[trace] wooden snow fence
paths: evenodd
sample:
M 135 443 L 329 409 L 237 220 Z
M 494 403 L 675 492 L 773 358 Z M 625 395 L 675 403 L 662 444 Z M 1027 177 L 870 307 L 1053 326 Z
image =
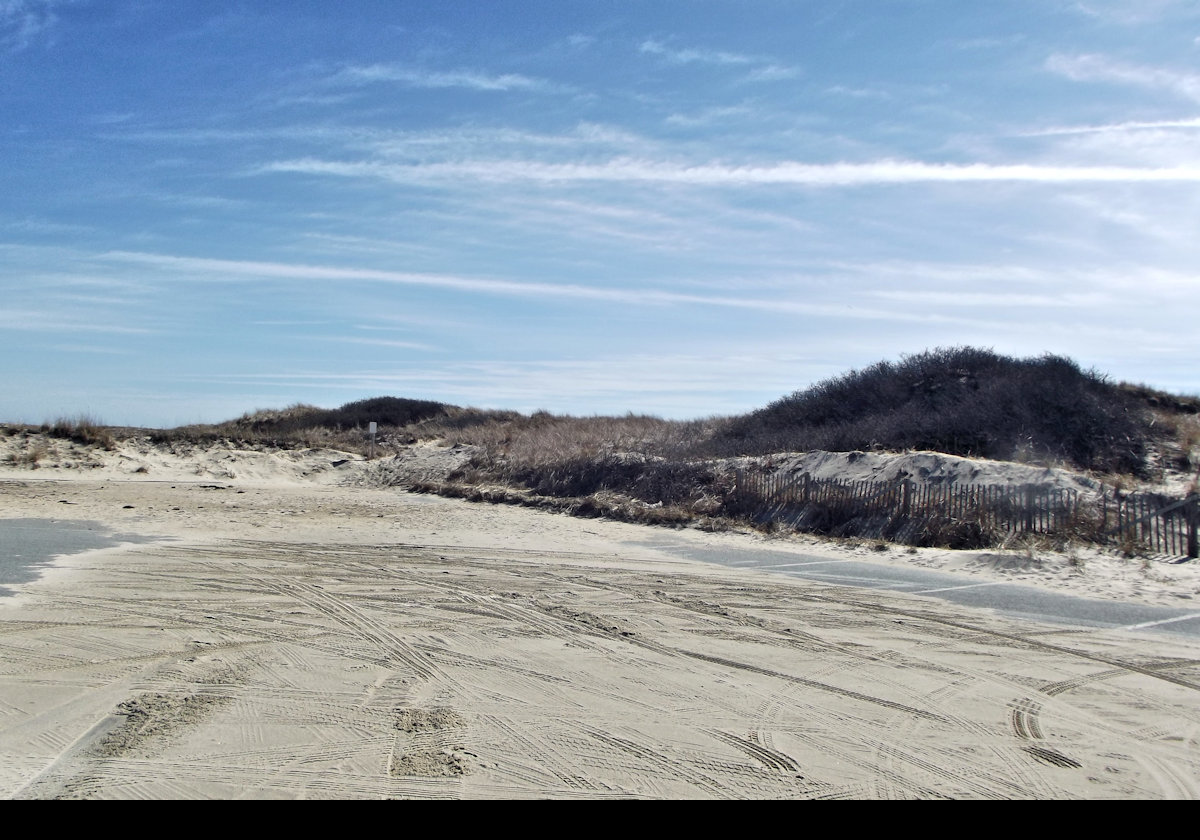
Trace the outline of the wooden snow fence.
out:
M 1124 493 L 1115 488 L 1110 491 L 1101 489 L 1100 516 L 1104 535 L 1118 544 L 1128 553 L 1147 553 L 1178 557 L 1196 558 L 1200 553 L 1200 542 L 1197 538 L 1197 528 L 1200 523 L 1200 494 L 1192 493 L 1181 499 L 1154 493 Z
M 807 474 L 789 476 L 741 471 L 735 475 L 734 506 L 759 523 L 771 523 L 801 531 L 831 535 L 876 538 L 917 545 L 939 545 L 957 548 L 987 547 L 1024 533 L 1106 540 L 1160 554 L 1195 557 L 1199 495 L 1180 500 L 1148 495 L 1102 495 L 1099 510 L 1083 502 L 1078 491 L 1033 484 L 1017 485 L 973 484 L 918 484 L 912 481 L 848 481 L 814 478 Z

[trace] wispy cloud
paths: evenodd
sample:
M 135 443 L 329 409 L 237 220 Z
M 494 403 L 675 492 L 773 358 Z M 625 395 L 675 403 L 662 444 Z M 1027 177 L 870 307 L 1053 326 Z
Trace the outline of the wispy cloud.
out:
M 339 280 L 422 286 L 452 290 L 537 298 L 563 298 L 643 304 L 691 303 L 724 306 L 769 308 L 777 302 L 682 294 L 650 289 L 624 289 L 612 287 L 596 287 L 577 284 L 535 283 L 441 274 L 399 272 L 357 268 L 187 257 L 147 253 L 114 251 L 104 254 L 103 258 L 121 262 L 149 265 L 195 275 L 205 275 L 225 281 L 246 278 L 310 281 Z
M 642 287 L 593 286 L 571 283 L 536 283 L 454 275 L 399 272 L 371 269 L 187 257 L 148 253 L 115 251 L 100 255 L 102 259 L 174 270 L 193 278 L 225 282 L 249 279 L 273 279 L 283 281 L 352 281 L 421 286 L 451 290 L 547 300 L 558 299 L 605 302 L 620 305 L 653 306 L 696 306 L 786 314 L 847 318 L 856 320 L 934 323 L 960 320 L 929 313 L 906 313 L 867 307 L 847 307 L 843 302 L 825 303 L 774 296 L 755 298 L 742 295 L 689 293 Z
M 746 105 L 734 106 L 710 107 L 690 114 L 674 113 L 668 116 L 665 120 L 666 124 L 686 127 L 701 127 L 737 119 L 743 119 L 752 111 Z
M 639 182 L 713 187 L 730 186 L 785 185 L 820 187 L 846 187 L 894 184 L 1008 182 L 1041 183 L 1152 183 L 1200 181 L 1200 166 L 1137 167 L 1117 166 L 1061 166 L 1034 164 L 939 164 L 905 160 L 885 160 L 863 163 L 812 164 L 788 162 L 760 166 L 715 164 L 691 165 L 651 160 L 619 159 L 597 164 L 499 160 L 407 165 L 372 161 L 333 161 L 309 158 L 272 162 L 258 171 L 382 179 L 399 183 L 469 179 L 478 182 Z
M 1151 121 L 1131 121 L 1116 123 L 1074 126 L 1059 126 L 1021 132 L 1018 136 L 1030 137 L 1108 133 L 1170 129 L 1200 129 L 1200 117 L 1183 119 Z
M 948 291 L 969 296 L 973 287 L 987 288 L 987 293 L 1018 301 L 1024 296 L 1033 296 L 1067 306 L 1100 305 L 1129 300 L 1139 292 L 1141 300 L 1151 307 L 1160 307 L 1163 303 L 1194 295 L 1198 275 L 1191 269 L 1177 270 L 1139 265 L 1132 261 L 1097 267 L 1070 267 L 1018 262 L 979 263 L 890 260 L 855 262 L 830 262 L 825 266 L 834 274 L 848 279 L 868 277 L 890 286 L 869 294 L 890 296 L 898 299 L 912 294 L 916 300 L 925 295 Z M 892 288 L 898 281 L 904 282 L 904 290 Z M 1006 292 L 996 292 L 1002 286 Z
M 28 47 L 40 36 L 52 29 L 58 20 L 56 10 L 72 0 L 0 0 L 0 47 L 10 50 L 22 50 Z
M 723 65 L 742 65 L 762 63 L 762 60 L 752 56 L 720 50 L 689 48 L 674 48 L 660 41 L 648 39 L 639 44 L 639 52 L 655 55 L 677 64 L 701 63 Z
M 800 77 L 802 73 L 799 67 L 771 63 L 752 69 L 745 80 L 755 82 L 761 82 L 783 81 Z
M 807 381 L 833 373 L 834 366 L 804 357 L 788 347 L 770 344 L 747 345 L 743 342 L 738 347 L 700 353 L 607 355 L 593 359 L 471 360 L 401 364 L 361 372 L 331 371 L 317 369 L 240 374 L 221 371 L 193 378 L 229 386 L 253 385 L 278 388 L 292 394 L 297 388 L 346 393 L 422 393 L 457 404 L 505 406 L 525 410 L 543 409 L 572 412 L 624 412 L 631 408 L 631 394 L 638 410 L 682 418 L 695 416 L 697 403 L 705 405 L 707 414 L 732 412 L 773 399 Z
M 1177 128 L 1150 129 L 1083 133 L 1064 135 L 1054 138 L 1054 155 L 1060 159 L 1071 160 L 1077 164 L 1146 167 L 1200 166 L 1200 148 L 1194 131 Z
M 1005 307 L 1022 308 L 1068 308 L 1073 310 L 1109 301 L 1107 297 L 1093 293 L 1083 292 L 1070 292 L 1063 294 L 1039 294 L 1023 293 L 917 290 L 905 290 L 886 289 L 870 292 L 871 296 L 879 299 L 912 305 L 944 307 L 957 309 Z
M 615 154 L 647 149 L 652 143 L 640 135 L 605 124 L 581 122 L 569 130 L 557 133 L 546 133 L 498 127 L 406 132 L 402 131 L 378 131 L 346 136 L 347 145 L 356 145 L 384 155 L 401 156 L 411 159 L 427 159 L 435 156 L 443 158 L 463 158 L 475 156 L 482 149 L 492 156 L 526 153 L 530 151 L 588 154 Z
M 1046 62 L 1047 69 L 1076 81 L 1109 81 L 1139 87 L 1169 92 L 1200 103 L 1200 74 L 1184 72 L 1163 68 L 1122 62 L 1099 54 L 1070 55 L 1054 54 Z
M 680 65 L 701 64 L 720 66 L 750 68 L 745 80 L 749 81 L 777 81 L 795 78 L 802 74 L 799 68 L 778 63 L 766 57 L 713 49 L 676 47 L 655 39 L 646 39 L 639 46 L 639 52 L 658 57 L 672 64 Z
M 78 344 L 65 343 L 49 345 L 51 349 L 59 352 L 89 356 L 98 354 L 127 356 L 134 355 L 134 350 L 91 344 Z
M 583 120 L 559 132 L 544 132 L 504 126 L 468 126 L 416 130 L 394 129 L 357 125 L 290 123 L 265 127 L 220 129 L 187 127 L 175 128 L 138 128 L 106 130 L 98 136 L 106 140 L 158 144 L 243 146 L 248 143 L 296 144 L 310 149 L 315 147 L 347 152 L 368 153 L 414 160 L 471 158 L 485 151 L 490 156 L 529 154 L 535 149 L 538 154 L 583 155 L 647 154 L 659 151 L 662 144 L 644 135 L 611 124 Z
M 891 99 L 892 95 L 885 91 L 875 88 L 853 87 L 849 87 L 842 85 L 833 85 L 824 90 L 825 94 L 844 96 L 859 99 Z
M 0 313 L 0 330 L 9 330 L 26 332 L 77 333 L 104 333 L 130 335 L 153 333 L 151 329 L 125 326 L 97 321 L 94 317 L 82 315 L 77 316 L 44 310 L 18 309 L 7 309 Z
M 69 235 L 75 236 L 93 232 L 96 228 L 86 225 L 53 221 L 42 218 L 26 217 L 12 220 L 0 219 L 0 229 L 9 232 L 38 234 Z
M 1091 17 L 1114 23 L 1125 25 L 1144 24 L 1158 22 L 1170 16 L 1178 10 L 1195 14 L 1194 4 L 1187 0 L 1076 0 L 1072 4 L 1073 8 Z
M 1011 46 L 1025 41 L 1027 36 L 1021 33 L 1000 37 L 982 37 L 958 39 L 952 39 L 939 42 L 954 49 L 974 51 L 979 50 L 992 50 Z
M 1200 125 L 1200 117 L 1181 117 L 1170 119 L 1125 121 L 1074 125 L 1049 125 L 1015 131 L 1011 136 L 1040 142 L 1028 148 L 1039 149 L 1042 161 L 1069 162 L 1075 166 L 1111 166 L 1139 169 L 1167 169 L 1200 165 L 1200 146 L 1197 142 Z
M 348 336 L 318 336 L 320 337 L 309 337 L 332 342 L 381 347 L 396 349 L 409 349 L 427 351 L 432 351 L 438 349 L 426 343 L 389 339 Z
M 233 280 L 248 278 L 259 278 L 298 281 L 342 280 L 436 287 L 453 290 L 534 296 L 550 294 L 569 296 L 596 296 L 599 291 L 581 287 L 534 283 L 524 283 L 440 274 L 386 271 L 356 268 L 178 256 L 138 252 L 114 251 L 101 254 L 101 258 L 121 262 L 148 265 L 202 276 L 210 279 Z
M 522 90 L 531 91 L 555 89 L 559 87 L 548 81 L 517 74 L 490 75 L 482 72 L 471 70 L 438 71 L 395 64 L 374 64 L 374 65 L 346 67 L 336 75 L 335 80 L 353 83 L 391 82 L 422 88 L 462 88 L 480 91 L 507 91 Z

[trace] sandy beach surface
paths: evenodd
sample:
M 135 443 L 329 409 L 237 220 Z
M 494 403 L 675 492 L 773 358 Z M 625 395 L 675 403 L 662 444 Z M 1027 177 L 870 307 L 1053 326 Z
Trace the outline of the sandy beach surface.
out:
M 1030 624 L 925 598 L 829 585 L 687 561 L 649 546 L 645 527 L 349 485 L 338 457 L 318 452 L 287 464 L 230 456 L 226 475 L 158 462 L 145 469 L 3 469 L 0 517 L 84 523 L 142 540 L 70 556 L 0 600 L 0 796 L 19 798 L 1192 798 L 1200 792 L 1200 644 L 1178 635 Z M 1198 593 L 1195 569 L 1166 566 L 1152 573 L 1099 556 L 1022 563 L 1020 554 L 891 551 L 881 558 L 985 575 L 1022 575 L 1064 591 L 1181 606 Z M 710 546 L 763 544 L 762 536 L 678 530 L 671 537 Z M 868 548 L 774 539 L 771 550 L 867 554 Z

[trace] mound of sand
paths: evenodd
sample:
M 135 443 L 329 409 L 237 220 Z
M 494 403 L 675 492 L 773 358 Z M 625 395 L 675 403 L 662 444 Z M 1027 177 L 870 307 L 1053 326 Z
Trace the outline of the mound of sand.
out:
M 393 455 L 373 461 L 355 475 L 353 482 L 356 486 L 391 487 L 402 487 L 424 482 L 445 481 L 452 473 L 466 465 L 475 455 L 482 451 L 480 447 L 464 445 L 447 446 L 432 442 L 420 442 L 406 447 Z
M 847 481 L 873 481 L 886 482 L 910 480 L 920 484 L 951 484 L 1036 485 L 1087 492 L 1099 489 L 1100 482 L 1086 474 L 1062 468 L 961 457 L 942 453 L 923 451 L 900 453 L 868 452 L 818 452 L 790 453 L 740 460 L 738 465 L 760 465 L 774 474 L 787 476 L 808 474 L 817 479 L 835 479 Z
M 194 481 L 199 479 L 280 482 L 304 481 L 325 484 L 342 484 L 365 467 L 365 459 L 358 455 L 331 449 L 282 449 L 267 447 L 251 448 L 228 441 L 216 441 L 202 445 L 185 442 L 156 442 L 144 434 L 116 442 L 110 447 L 84 444 L 27 431 L 0 437 L 0 470 L 43 478 L 66 477 L 82 472 L 92 479 L 144 479 L 168 481 Z

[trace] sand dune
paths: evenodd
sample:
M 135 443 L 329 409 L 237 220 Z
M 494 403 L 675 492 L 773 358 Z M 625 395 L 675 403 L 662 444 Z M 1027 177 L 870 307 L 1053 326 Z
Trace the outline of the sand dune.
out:
M 0 606 L 0 796 L 22 798 L 246 797 L 319 798 L 1191 798 L 1200 793 L 1200 646 L 1179 637 L 1034 625 L 961 609 L 934 600 L 832 586 L 684 561 L 651 547 L 643 527 L 347 485 L 362 464 L 336 452 L 260 453 L 218 447 L 208 451 L 105 453 L 100 466 L 10 467 L 0 477 L 4 516 L 89 521 L 154 540 L 70 557 Z M 939 564 L 1123 597 L 1121 576 L 1104 571 L 1101 558 L 1053 570 L 1054 558 L 1025 563 L 1023 553 L 871 552 L 869 547 L 774 539 L 772 550 L 868 553 L 885 562 Z M 1135 595 L 1145 602 L 1186 603 L 1197 588 L 1190 565 L 1153 570 L 1173 577 Z M 661 532 L 700 544 L 765 544 L 762 535 Z

